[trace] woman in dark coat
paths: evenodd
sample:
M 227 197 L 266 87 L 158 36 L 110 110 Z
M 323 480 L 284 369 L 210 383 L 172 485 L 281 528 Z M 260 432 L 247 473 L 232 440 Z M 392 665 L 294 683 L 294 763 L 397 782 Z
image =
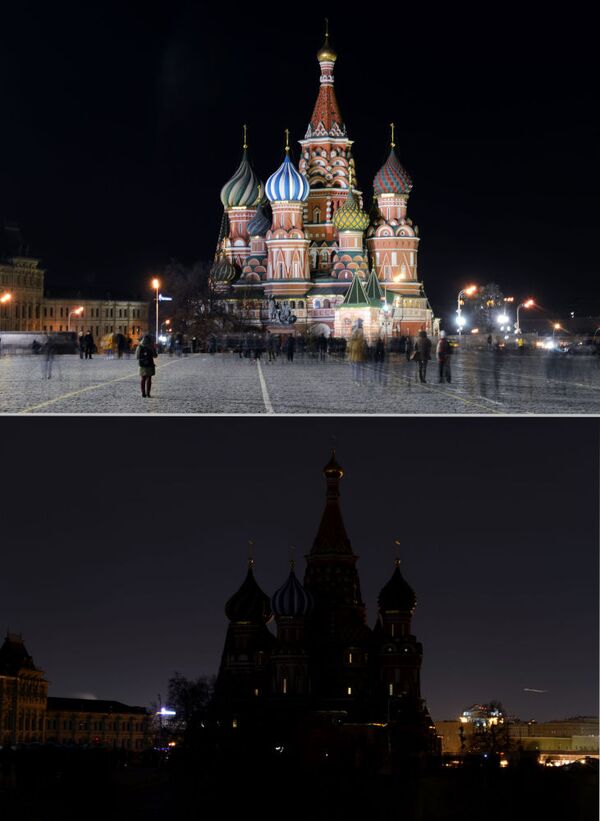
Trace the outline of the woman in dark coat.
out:
M 414 359 L 418 364 L 418 369 L 419 379 L 421 383 L 426 383 L 426 376 L 427 364 L 431 357 L 431 350 L 432 344 L 425 330 L 420 330 L 414 346 Z
M 140 369 L 142 397 L 151 397 L 151 390 L 152 378 L 155 374 L 155 369 L 154 360 L 157 356 L 157 352 L 154 343 L 153 338 L 149 335 L 145 335 L 142 339 L 137 349 L 136 354 Z

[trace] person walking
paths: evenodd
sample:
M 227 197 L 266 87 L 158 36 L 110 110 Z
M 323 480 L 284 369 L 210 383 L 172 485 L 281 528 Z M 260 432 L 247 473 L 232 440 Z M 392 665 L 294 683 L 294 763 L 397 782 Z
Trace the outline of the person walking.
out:
M 375 344 L 373 353 L 374 365 L 376 381 L 380 384 L 387 385 L 387 381 L 385 369 L 386 348 L 384 338 L 378 337 Z
M 78 344 L 80 360 L 84 358 L 85 344 L 85 337 L 83 333 L 83 331 L 82 330 L 79 334 L 78 339 Z
M 405 352 L 406 360 L 409 361 L 412 359 L 412 355 L 414 350 L 413 342 L 411 337 L 407 335 L 405 339 Z
M 363 384 L 363 377 L 364 363 L 366 351 L 366 345 L 363 331 L 361 326 L 357 326 L 353 332 L 348 347 L 348 354 L 352 367 L 353 382 L 357 385 Z
M 136 351 L 136 356 L 139 365 L 141 380 L 141 389 L 142 397 L 147 398 L 151 398 L 151 394 L 152 378 L 155 374 L 155 366 L 154 361 L 157 356 L 157 352 L 154 343 L 153 339 L 150 335 L 146 334 L 142 339 Z
M 450 384 L 451 381 L 450 357 L 452 352 L 450 344 L 446 337 L 446 333 L 443 329 L 440 333 L 440 337 L 436 349 L 436 355 L 439 368 L 439 381 L 441 384 L 444 380 Z
M 425 330 L 421 330 L 414 344 L 413 359 L 418 363 L 418 374 L 420 383 L 426 383 L 426 378 L 427 364 L 431 357 L 431 350 L 432 344 Z

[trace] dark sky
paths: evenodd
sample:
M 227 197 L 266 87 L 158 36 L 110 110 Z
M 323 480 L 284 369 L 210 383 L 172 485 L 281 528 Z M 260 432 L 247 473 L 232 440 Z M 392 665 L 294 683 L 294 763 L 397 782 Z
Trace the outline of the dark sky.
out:
M 54 695 L 90 694 L 145 705 L 166 692 L 166 682 L 175 669 L 187 675 L 216 672 L 226 629 L 224 603 L 245 578 L 248 538 L 255 540 L 256 578 L 271 595 L 287 576 L 290 544 L 297 545 L 298 559 L 310 550 L 322 510 L 325 484 L 321 473 L 335 435 L 338 457 L 346 472 L 342 485 L 342 508 L 358 564 L 370 624 L 375 623 L 377 594 L 393 572 L 394 538 L 402 540 L 403 572 L 419 597 L 413 628 L 424 645 L 423 691 L 435 719 L 449 718 L 474 702 L 499 698 L 513 715 L 545 719 L 597 713 L 598 669 L 598 427 L 596 419 L 312 419 L 200 418 L 165 419 L 0 419 L 4 471 L 0 483 L 3 553 L 0 581 L 0 625 L 22 633 L 37 664 L 46 671 Z M 528 695 L 522 688 L 548 689 L 547 695 Z
M 251 149 L 257 171 L 265 180 L 282 161 L 283 129 L 289 127 L 295 140 L 303 137 L 318 90 L 318 66 L 314 55 L 322 40 L 322 16 L 329 13 L 333 43 L 339 54 L 336 70 L 338 97 L 354 146 L 360 185 L 370 198 L 372 177 L 387 155 L 388 122 L 396 120 L 400 156 L 415 181 L 408 211 L 421 230 L 420 273 L 437 314 L 452 310 L 458 289 L 471 282 L 497 282 L 508 295 L 536 297 L 543 310 L 600 312 L 597 278 L 598 117 L 594 28 L 575 2 L 566 13 L 529 11 L 524 3 L 452 4 L 444 9 L 430 3 L 389 5 L 375 13 L 329 3 L 320 12 L 289 3 L 236 5 L 192 1 L 51 3 L 22 0 L 3 6 L 0 90 L 4 125 L 0 137 L 0 217 L 19 220 L 27 240 L 49 269 L 48 286 L 112 291 L 113 295 L 144 293 L 149 277 L 174 256 L 187 263 L 212 256 L 221 215 L 219 191 L 239 163 L 241 123 L 249 123 Z

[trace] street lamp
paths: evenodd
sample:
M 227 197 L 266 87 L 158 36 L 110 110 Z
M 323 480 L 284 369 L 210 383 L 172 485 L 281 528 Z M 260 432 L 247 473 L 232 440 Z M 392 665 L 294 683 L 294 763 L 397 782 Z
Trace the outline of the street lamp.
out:
M 558 323 L 556 323 L 553 325 L 553 329 L 552 338 L 554 342 L 555 336 L 555 332 L 561 330 L 562 330 L 562 326 Z
M 521 335 L 521 331 L 519 319 L 519 312 L 521 308 L 529 308 L 535 305 L 534 300 L 530 298 L 523 303 L 518 305 L 516 315 L 515 332 L 517 335 Z
M 477 290 L 477 285 L 472 285 L 459 291 L 457 299 L 457 322 L 459 337 L 465 322 L 462 318 L 462 305 L 461 300 L 464 295 L 470 296 L 474 294 Z
M 71 327 L 71 316 L 76 315 L 80 317 L 84 310 L 84 306 L 80 306 L 69 313 L 68 318 L 68 330 L 70 333 Z
M 160 282 L 158 278 L 152 278 L 152 287 L 155 291 L 155 301 L 156 305 L 155 314 L 155 344 L 158 345 L 159 325 L 159 294 Z
M 0 297 L 0 303 L 5 303 L 9 302 L 12 298 L 12 293 L 7 292 Z

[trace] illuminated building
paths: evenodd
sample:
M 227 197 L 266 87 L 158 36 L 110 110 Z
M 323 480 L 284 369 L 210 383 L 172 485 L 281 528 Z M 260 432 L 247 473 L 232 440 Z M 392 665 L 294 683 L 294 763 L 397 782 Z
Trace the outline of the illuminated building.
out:
M 79 296 L 64 298 L 44 296 L 44 286 L 45 270 L 39 267 L 40 260 L 32 256 L 23 242 L 19 228 L 13 224 L 6 224 L 0 238 L 0 295 L 9 294 L 11 299 L 0 303 L 0 331 L 33 332 L 50 333 L 71 331 L 77 334 L 91 332 L 96 340 L 108 333 L 121 333 L 136 339 L 148 331 L 148 302 L 136 300 L 91 299 Z
M 134 751 L 149 747 L 149 712 L 143 707 L 125 705 L 117 701 L 76 698 L 47 697 L 48 684 L 43 671 L 36 667 L 24 644 L 21 634 L 8 633 L 0 650 L 0 746 L 27 743 L 51 742 L 65 744 L 93 744 Z
M 420 330 L 437 331 L 437 325 L 417 271 L 419 232 L 406 212 L 413 181 L 398 159 L 393 124 L 388 157 L 373 180 L 374 198 L 369 213 L 365 209 L 362 192 L 357 184 L 353 146 L 339 108 L 334 87 L 334 69 L 337 56 L 327 37 L 317 56 L 320 69 L 320 83 L 317 98 L 304 139 L 300 140 L 300 161 L 296 168 L 286 132 L 285 157 L 264 186 L 250 162 L 245 126 L 242 159 L 233 176 L 225 184 L 220 192 L 224 211 L 211 277 L 214 290 L 228 311 L 249 324 L 265 328 L 276 325 L 274 312 L 280 307 L 294 315 L 296 329 L 348 337 L 357 319 L 361 319 L 368 339 L 389 333 L 414 335 Z M 370 276 L 376 279 L 366 288 Z
M 215 716 L 220 726 L 245 737 L 254 733 L 270 739 L 275 747 L 289 748 L 313 762 L 318 756 L 335 749 L 340 756 L 358 756 L 366 767 L 366 755 L 376 767 L 396 757 L 422 757 L 437 750 L 437 735 L 420 691 L 421 645 L 411 631 L 411 620 L 416 604 L 415 594 L 401 573 L 398 559 L 394 572 L 379 594 L 379 611 L 374 627 L 368 627 L 355 556 L 348 538 L 339 504 L 339 487 L 343 472 L 333 456 L 324 469 L 327 489 L 325 507 L 311 551 L 307 556 L 303 582 L 297 577 L 293 561 L 287 581 L 270 597 L 262 591 L 255 578 L 252 559 L 243 584 L 225 605 L 229 623 L 215 693 Z
M 27 650 L 20 634 L 8 633 L 0 649 L 0 746 L 31 742 L 40 742 L 44 740 L 46 703 L 48 684 L 43 671 L 36 667 L 31 656 Z

